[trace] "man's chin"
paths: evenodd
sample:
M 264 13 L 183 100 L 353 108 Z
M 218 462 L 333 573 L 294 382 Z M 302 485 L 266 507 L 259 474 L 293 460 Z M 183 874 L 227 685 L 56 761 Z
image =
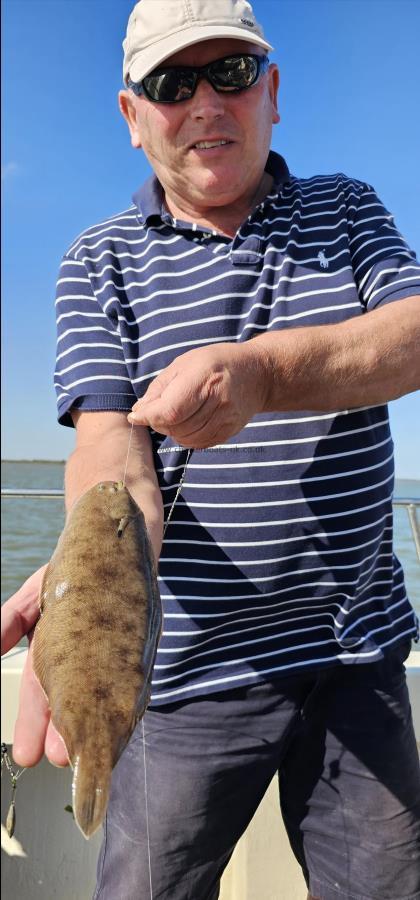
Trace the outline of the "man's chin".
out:
M 191 176 L 188 180 L 188 191 L 190 195 L 194 194 L 194 198 L 198 200 L 204 205 L 212 206 L 221 203 L 230 203 L 240 199 L 244 192 L 244 187 L 246 183 L 245 174 L 243 179 L 238 178 L 238 166 L 228 167 L 225 166 L 221 169 L 217 166 L 202 163 L 199 171 L 191 172 Z

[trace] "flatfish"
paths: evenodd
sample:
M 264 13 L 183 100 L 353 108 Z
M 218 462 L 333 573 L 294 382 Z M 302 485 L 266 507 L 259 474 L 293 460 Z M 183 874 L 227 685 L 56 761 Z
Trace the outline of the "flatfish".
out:
M 64 741 L 73 770 L 73 811 L 75 820 L 85 837 L 90 837 L 101 824 L 107 808 L 111 773 L 149 701 L 151 676 L 162 626 L 162 611 L 154 561 L 143 514 L 122 482 L 105 481 L 89 489 L 75 504 L 45 573 L 40 594 L 40 617 L 35 630 L 33 644 L 34 671 L 48 699 L 53 723 Z

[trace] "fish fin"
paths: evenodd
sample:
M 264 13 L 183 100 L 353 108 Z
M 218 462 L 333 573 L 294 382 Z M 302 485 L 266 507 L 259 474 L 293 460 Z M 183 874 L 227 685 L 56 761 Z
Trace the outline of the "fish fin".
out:
M 98 763 L 93 754 L 86 751 L 76 755 L 74 764 L 73 785 L 72 791 L 73 795 L 73 812 L 75 821 L 85 838 L 90 838 L 101 825 L 105 817 L 109 796 L 111 772 L 111 764 L 105 769 L 98 767 Z
M 134 517 L 129 515 L 125 515 L 127 516 L 122 517 L 119 521 L 117 533 L 118 537 L 120 538 L 125 530 L 128 524 L 132 521 Z
M 121 537 L 126 528 L 129 524 L 137 519 L 139 514 L 138 513 L 134 515 L 127 515 L 121 518 L 119 521 L 117 532 L 118 537 Z
M 48 678 L 48 668 L 45 635 L 45 621 L 42 614 L 36 625 L 31 648 L 32 652 L 32 663 L 34 672 L 38 681 L 48 700 L 47 694 Z
M 38 603 L 40 614 L 41 616 L 44 611 L 48 594 L 48 581 L 50 573 L 51 567 L 49 562 L 44 573 L 42 579 L 38 596 Z

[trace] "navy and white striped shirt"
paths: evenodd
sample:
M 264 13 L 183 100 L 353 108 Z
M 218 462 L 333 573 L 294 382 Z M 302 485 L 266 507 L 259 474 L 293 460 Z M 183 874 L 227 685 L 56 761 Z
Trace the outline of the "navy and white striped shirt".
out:
M 330 413 L 308 412 L 259 414 L 226 444 L 192 453 L 182 490 L 165 537 L 159 571 L 165 621 L 154 673 L 152 703 L 164 703 L 321 666 L 379 660 L 387 647 L 416 634 L 416 620 L 406 594 L 401 566 L 392 551 L 393 448 L 386 405 Z M 62 261 L 57 294 L 58 343 L 56 381 L 60 422 L 71 424 L 69 409 L 128 411 L 158 373 L 182 352 L 222 341 L 244 341 L 264 331 L 341 322 L 383 304 L 420 292 L 420 266 L 371 187 L 341 174 L 302 179 L 291 176 L 283 159 L 271 152 L 266 167 L 274 176 L 273 188 L 232 239 L 171 217 L 164 207 L 161 187 L 154 176 L 146 182 L 128 210 L 82 233 Z M 167 516 L 186 460 L 186 451 L 164 436 L 152 432 L 155 463 Z

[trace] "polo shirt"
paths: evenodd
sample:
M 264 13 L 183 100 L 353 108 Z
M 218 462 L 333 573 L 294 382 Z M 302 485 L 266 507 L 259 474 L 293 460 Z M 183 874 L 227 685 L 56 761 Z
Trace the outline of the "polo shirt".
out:
M 390 646 L 417 635 L 417 620 L 406 594 L 402 569 L 392 550 L 394 463 L 387 407 L 383 404 L 328 412 L 306 411 L 257 414 L 240 432 L 221 445 L 192 452 L 164 540 L 159 569 L 159 583 L 164 612 L 164 627 L 154 670 L 152 704 L 163 704 L 322 667 L 379 661 Z M 232 239 L 192 223 L 174 219 L 164 206 L 162 188 L 154 175 L 142 186 L 128 209 L 81 233 L 64 256 L 57 285 L 57 363 L 55 379 L 59 421 L 71 426 L 70 409 L 128 411 L 158 373 L 183 352 L 221 342 L 243 342 L 263 332 L 343 322 L 383 305 L 420 292 L 420 265 L 371 186 L 341 174 L 301 179 L 291 175 L 283 158 L 271 151 L 266 167 L 274 179 L 270 193 L 242 224 Z M 167 518 L 183 473 L 188 451 L 170 438 L 150 430 L 155 464 Z

